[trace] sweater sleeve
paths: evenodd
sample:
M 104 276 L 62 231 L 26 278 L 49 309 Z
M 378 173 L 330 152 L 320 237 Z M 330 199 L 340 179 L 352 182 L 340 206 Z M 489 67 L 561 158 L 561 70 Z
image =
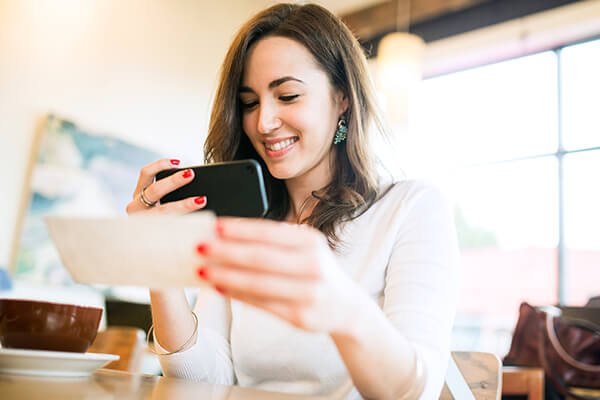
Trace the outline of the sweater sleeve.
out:
M 396 236 L 386 274 L 383 310 L 390 320 L 413 346 L 422 364 L 426 381 L 420 399 L 438 399 L 442 388 L 450 352 L 450 337 L 455 314 L 458 290 L 458 248 L 453 217 L 449 206 L 437 188 L 421 184 L 415 184 L 410 189 L 400 206 L 395 211 L 398 223 Z
M 184 351 L 169 355 L 158 355 L 164 376 L 174 377 L 220 384 L 232 385 L 236 383 L 235 375 L 233 369 L 230 344 L 231 312 L 231 303 L 211 289 L 203 289 L 198 294 L 194 310 L 198 318 L 197 341 Z

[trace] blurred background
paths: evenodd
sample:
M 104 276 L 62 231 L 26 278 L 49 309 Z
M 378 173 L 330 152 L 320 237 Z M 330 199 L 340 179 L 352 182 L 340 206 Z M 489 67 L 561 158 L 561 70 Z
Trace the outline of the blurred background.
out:
M 581 305 L 600 292 L 600 121 L 597 104 L 600 82 L 600 1 L 508 0 L 416 0 L 408 1 L 328 0 L 317 1 L 345 19 L 365 48 L 398 148 L 392 156 L 394 175 L 430 180 L 439 185 L 453 202 L 462 255 L 463 283 L 453 348 L 491 351 L 501 356 L 507 352 L 520 303 Z M 56 257 L 38 219 L 46 212 L 77 212 L 85 214 L 123 214 L 140 167 L 155 157 L 181 158 L 184 165 L 201 164 L 211 102 L 216 87 L 219 65 L 240 23 L 273 1 L 259 0 L 204 1 L 198 0 L 0 0 L 0 268 L 9 271 L 16 285 L 35 289 L 31 293 L 50 287 L 70 287 L 80 295 L 81 291 L 56 265 Z M 145 291 L 100 289 L 102 294 L 144 303 Z

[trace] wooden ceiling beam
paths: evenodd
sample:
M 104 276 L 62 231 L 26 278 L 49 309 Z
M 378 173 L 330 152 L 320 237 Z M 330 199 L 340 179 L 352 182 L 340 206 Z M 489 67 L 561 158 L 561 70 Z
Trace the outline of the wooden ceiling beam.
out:
M 410 24 L 413 25 L 420 22 L 433 19 L 442 15 L 462 10 L 485 2 L 494 1 L 492 0 L 412 0 L 408 3 L 409 0 L 392 0 L 379 4 L 341 16 L 343 20 L 360 40 L 368 40 L 384 33 L 396 30 L 399 24 L 404 31 L 408 25 L 407 17 L 410 15 Z M 410 3 L 410 13 L 406 8 Z

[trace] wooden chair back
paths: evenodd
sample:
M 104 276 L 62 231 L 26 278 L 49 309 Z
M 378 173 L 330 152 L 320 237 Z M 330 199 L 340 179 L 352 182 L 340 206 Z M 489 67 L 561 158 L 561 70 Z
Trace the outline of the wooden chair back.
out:
M 142 329 L 131 327 L 110 327 L 103 331 L 99 331 L 94 341 L 88 351 L 94 353 L 115 354 L 120 356 L 120 359 L 112 362 L 103 368 L 132 372 L 136 373 L 140 372 L 145 346 L 145 335 Z
M 476 400 L 500 400 L 502 388 L 502 368 L 500 359 L 493 353 L 477 352 L 456 351 L 451 354 L 468 387 Z M 455 399 L 448 388 L 449 387 L 445 384 L 439 400 L 464 400 L 462 399 Z

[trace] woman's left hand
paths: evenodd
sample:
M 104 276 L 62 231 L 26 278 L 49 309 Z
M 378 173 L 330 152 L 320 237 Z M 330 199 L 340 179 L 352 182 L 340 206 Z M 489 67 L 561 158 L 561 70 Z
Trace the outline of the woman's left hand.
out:
M 316 229 L 306 226 L 266 220 L 248 219 L 220 218 L 217 224 L 217 239 L 199 244 L 197 250 L 205 257 L 204 264 L 198 268 L 198 275 L 224 295 L 252 305 L 272 313 L 305 330 L 332 333 L 343 333 L 351 324 L 354 308 L 360 289 L 339 267 L 324 235 Z

